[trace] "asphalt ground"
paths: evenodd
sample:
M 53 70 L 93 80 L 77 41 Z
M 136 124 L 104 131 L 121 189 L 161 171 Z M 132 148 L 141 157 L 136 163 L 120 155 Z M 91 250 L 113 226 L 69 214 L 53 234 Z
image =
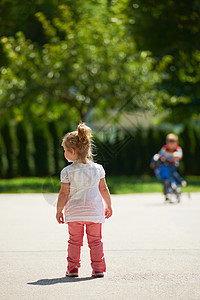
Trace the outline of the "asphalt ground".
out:
M 178 299 L 200 299 L 200 193 L 192 193 L 189 199 L 186 194 L 182 194 L 182 200 L 180 204 L 164 204 L 163 195 L 157 194 L 140 194 L 112 195 L 113 209 L 113 216 L 103 226 L 103 235 L 104 249 L 107 266 L 107 271 L 104 278 L 98 279 L 91 278 L 91 271 L 88 246 L 85 237 L 81 255 L 82 261 L 79 278 L 65 278 L 66 264 L 66 254 L 68 236 L 66 224 L 58 224 L 55 218 L 55 212 L 56 194 L 0 194 L 0 241 L 0 272 L 1 276 L 0 287 L 0 299 L 67 299 L 71 300 L 82 299 L 137 299 L 147 300 Z

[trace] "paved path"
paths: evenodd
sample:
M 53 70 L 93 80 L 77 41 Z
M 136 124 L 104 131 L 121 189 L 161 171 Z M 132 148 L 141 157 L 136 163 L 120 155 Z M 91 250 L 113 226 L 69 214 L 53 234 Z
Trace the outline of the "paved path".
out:
M 55 208 L 56 194 L 0 194 L 0 224 L 1 228 L 0 261 L 1 278 L 0 283 L 0 300 L 58 299 L 89 300 L 119 299 L 148 300 L 200 299 L 200 193 L 193 193 L 190 199 L 183 195 L 182 203 L 178 205 L 164 205 L 162 194 L 140 194 L 118 195 L 112 196 L 114 213 L 113 217 L 104 224 L 104 246 L 107 265 L 107 273 L 103 279 L 90 279 L 91 272 L 89 258 L 89 253 L 85 239 L 82 254 L 82 265 L 79 279 L 64 278 L 66 263 L 67 229 L 66 225 L 59 225 L 55 219 Z

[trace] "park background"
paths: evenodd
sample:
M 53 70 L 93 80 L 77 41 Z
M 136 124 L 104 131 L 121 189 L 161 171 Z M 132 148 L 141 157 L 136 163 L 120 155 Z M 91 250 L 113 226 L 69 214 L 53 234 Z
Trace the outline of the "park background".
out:
M 59 173 L 67 163 L 63 156 L 61 144 L 63 135 L 68 131 L 75 130 L 80 120 L 85 121 L 93 130 L 95 160 L 105 166 L 108 184 L 112 193 L 141 192 L 161 191 L 161 187 L 149 166 L 152 155 L 156 153 L 165 142 L 166 133 L 173 132 L 179 135 L 180 144 L 184 151 L 184 157 L 180 165 L 180 173 L 187 178 L 189 184 L 184 191 L 200 191 L 199 171 L 200 139 L 200 30 L 199 22 L 200 8 L 198 1 L 134 1 L 128 0 L 116 1 L 83 1 L 37 0 L 33 2 L 8 0 L 2 0 L 0 4 L 0 176 L 0 192 L 59 192 Z

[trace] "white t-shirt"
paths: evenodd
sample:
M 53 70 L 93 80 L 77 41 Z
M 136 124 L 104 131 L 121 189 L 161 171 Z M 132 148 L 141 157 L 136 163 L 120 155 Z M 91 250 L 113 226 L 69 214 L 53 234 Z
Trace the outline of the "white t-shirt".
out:
M 105 172 L 103 167 L 99 164 L 93 162 L 87 159 L 87 164 L 80 163 L 76 161 L 61 170 L 60 177 L 61 182 L 66 183 L 70 183 L 70 191 L 67 202 L 64 208 L 65 223 L 75 221 L 88 221 L 96 223 L 101 223 L 105 222 L 104 210 L 104 206 L 101 195 L 99 189 L 99 185 L 100 179 L 105 177 Z

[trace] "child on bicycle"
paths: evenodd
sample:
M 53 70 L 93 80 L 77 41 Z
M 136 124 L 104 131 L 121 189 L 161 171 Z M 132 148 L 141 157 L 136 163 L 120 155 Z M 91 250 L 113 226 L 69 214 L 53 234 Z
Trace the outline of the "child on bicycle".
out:
M 163 181 L 164 185 L 164 193 L 166 196 L 166 201 L 167 199 L 167 195 L 170 187 L 174 188 L 175 190 L 177 186 L 184 186 L 187 184 L 185 180 L 181 177 L 177 171 L 178 165 L 179 167 L 179 162 L 182 158 L 183 157 L 183 153 L 182 149 L 179 145 L 178 138 L 178 136 L 172 133 L 171 133 L 166 136 L 166 143 L 160 150 L 155 156 L 154 154 L 153 160 L 151 164 L 152 169 L 153 168 L 156 175 L 159 179 Z

